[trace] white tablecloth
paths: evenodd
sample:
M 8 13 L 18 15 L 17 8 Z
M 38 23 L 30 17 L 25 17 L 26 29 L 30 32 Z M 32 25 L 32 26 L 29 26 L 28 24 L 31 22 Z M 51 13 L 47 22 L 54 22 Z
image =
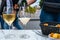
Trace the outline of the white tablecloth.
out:
M 38 35 L 32 30 L 9 30 L 11 31 L 7 30 L 0 30 L 0 40 L 49 40 L 49 39 Z M 12 35 L 14 35 L 9 38 L 10 37 L 5 35 L 10 35 L 8 34 Z

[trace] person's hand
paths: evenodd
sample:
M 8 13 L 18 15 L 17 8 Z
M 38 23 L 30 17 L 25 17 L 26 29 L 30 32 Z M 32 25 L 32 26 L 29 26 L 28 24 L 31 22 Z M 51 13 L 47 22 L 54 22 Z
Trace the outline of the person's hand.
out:
M 14 7 L 14 9 L 19 9 L 19 8 L 18 4 L 15 4 Z
M 14 14 L 16 14 L 16 11 L 14 10 L 11 12 Z
M 27 5 L 29 5 L 35 2 L 37 0 L 27 0 Z

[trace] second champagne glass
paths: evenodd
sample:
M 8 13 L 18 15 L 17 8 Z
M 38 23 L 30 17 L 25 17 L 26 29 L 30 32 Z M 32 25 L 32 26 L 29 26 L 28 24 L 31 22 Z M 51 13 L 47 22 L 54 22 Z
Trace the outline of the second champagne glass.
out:
M 23 13 L 19 16 L 19 19 L 21 21 L 21 23 L 26 26 L 26 25 L 29 21 L 30 20 L 30 17 L 26 15 L 26 12 L 25 13 L 26 5 L 25 5 L 25 2 L 24 5 L 22 6 L 22 12 L 21 12 L 21 10 L 20 10 L 20 13 Z M 21 8 L 20 9 L 21 9 Z

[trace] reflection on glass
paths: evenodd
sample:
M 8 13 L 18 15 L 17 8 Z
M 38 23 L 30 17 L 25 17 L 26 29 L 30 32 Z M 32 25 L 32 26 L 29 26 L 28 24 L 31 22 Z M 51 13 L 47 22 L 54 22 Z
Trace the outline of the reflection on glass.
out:
M 25 25 L 29 22 L 30 18 L 26 18 L 28 17 L 24 18 L 19 18 L 19 19 L 23 24 L 24 25 Z
M 21 37 L 19 38 L 26 39 L 30 38 L 31 37 L 27 34 L 23 34 L 19 36 Z
M 9 39 L 17 37 L 13 34 L 8 34 L 4 36 L 6 38 L 4 39 Z

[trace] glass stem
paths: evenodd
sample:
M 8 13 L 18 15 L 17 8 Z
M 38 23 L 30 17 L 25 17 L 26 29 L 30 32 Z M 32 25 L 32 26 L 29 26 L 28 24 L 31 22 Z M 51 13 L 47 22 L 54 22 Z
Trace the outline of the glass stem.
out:
M 9 32 L 9 34 L 11 30 L 10 29 L 11 29 L 11 25 L 9 25 Z
M 14 29 L 13 24 L 11 26 L 12 29 Z
M 23 6 L 23 14 L 24 18 L 25 16 L 24 13 L 25 15 L 25 10 Z

